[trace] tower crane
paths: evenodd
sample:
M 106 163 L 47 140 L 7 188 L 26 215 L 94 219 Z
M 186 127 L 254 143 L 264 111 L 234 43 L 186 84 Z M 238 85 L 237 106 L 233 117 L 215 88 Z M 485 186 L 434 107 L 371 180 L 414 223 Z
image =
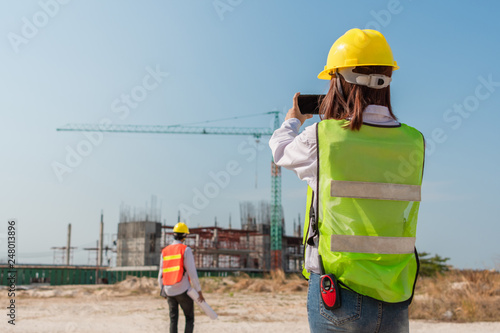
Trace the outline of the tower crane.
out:
M 213 135 L 251 135 L 257 139 L 263 136 L 271 136 L 275 129 L 279 128 L 279 111 L 271 111 L 262 114 L 267 114 L 274 115 L 274 124 L 273 129 L 266 127 L 217 127 L 174 125 L 142 125 L 98 124 L 68 124 L 57 129 L 57 131 L 102 132 L 121 133 L 139 133 L 162 134 L 190 134 Z M 270 230 L 271 252 L 271 270 L 283 269 L 282 250 L 282 217 L 281 194 L 281 167 L 276 165 L 271 159 L 271 223 Z M 245 116 L 208 121 L 204 123 L 223 120 L 243 118 Z

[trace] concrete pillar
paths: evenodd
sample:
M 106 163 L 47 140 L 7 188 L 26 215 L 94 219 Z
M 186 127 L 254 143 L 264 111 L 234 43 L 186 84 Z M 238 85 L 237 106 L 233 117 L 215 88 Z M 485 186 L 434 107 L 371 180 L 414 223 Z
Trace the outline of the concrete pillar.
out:
M 68 224 L 67 244 L 66 251 L 66 265 L 70 265 L 71 246 L 71 224 Z
M 102 266 L 103 252 L 103 213 L 101 210 L 100 232 L 99 233 L 98 253 L 98 261 L 97 265 L 100 267 Z

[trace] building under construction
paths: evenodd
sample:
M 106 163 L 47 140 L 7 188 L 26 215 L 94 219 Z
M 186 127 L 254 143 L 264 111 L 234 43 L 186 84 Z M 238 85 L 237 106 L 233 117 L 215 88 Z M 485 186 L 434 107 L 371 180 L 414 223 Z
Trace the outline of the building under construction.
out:
M 71 223 L 68 227 L 68 241 L 66 247 L 54 247 L 54 265 L 16 265 L 16 276 L 18 284 L 48 284 L 53 285 L 115 283 L 124 280 L 127 276 L 148 277 L 157 277 L 161 250 L 173 240 L 173 226 L 161 225 L 161 212 L 156 207 L 156 201 L 154 197 L 150 207 L 143 210 L 137 210 L 123 205 L 120 209 L 120 218 L 116 242 L 116 267 L 111 267 L 109 260 L 104 260 L 104 252 L 115 249 L 103 244 L 103 216 L 101 212 L 100 236 L 96 248 L 84 248 L 96 252 L 95 266 L 79 266 L 71 265 L 72 251 L 71 240 Z M 191 227 L 186 242 L 193 250 L 199 276 L 222 276 L 242 271 L 252 276 L 258 276 L 267 271 L 273 269 L 270 228 L 270 208 L 268 203 L 262 201 L 257 204 L 245 202 L 240 205 L 241 229 L 233 229 L 230 220 L 228 228 L 220 228 L 214 220 L 214 226 L 197 228 Z M 281 266 L 285 272 L 299 272 L 302 266 L 303 256 L 302 240 L 300 236 L 300 224 L 294 224 L 294 236 L 282 236 Z M 0 285 L 8 285 L 11 272 L 9 265 L 0 263 Z M 285 231 L 283 220 L 281 229 Z M 55 265 L 57 259 L 60 265 Z
M 267 202 L 252 203 L 245 202 L 240 204 L 241 229 L 233 229 L 230 220 L 228 228 L 221 228 L 214 221 L 214 226 L 206 227 L 190 228 L 190 232 L 185 243 L 193 249 L 196 265 L 199 270 L 216 271 L 236 271 L 263 272 L 271 270 L 270 210 Z M 154 205 L 147 212 L 132 212 L 128 207 L 122 207 L 120 213 L 120 222 L 118 226 L 117 251 L 117 267 L 126 266 L 143 266 L 158 265 L 161 249 L 173 241 L 172 225 L 161 225 L 159 212 L 155 212 Z M 303 250 L 299 223 L 294 228 L 294 236 L 282 236 L 282 267 L 285 272 L 299 272 L 302 268 Z M 285 225 L 282 220 L 283 231 Z

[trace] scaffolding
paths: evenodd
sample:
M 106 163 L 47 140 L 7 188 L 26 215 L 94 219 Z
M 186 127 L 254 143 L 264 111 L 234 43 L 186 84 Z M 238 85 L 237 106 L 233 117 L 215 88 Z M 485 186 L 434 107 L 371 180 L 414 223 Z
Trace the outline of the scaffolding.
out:
M 302 269 L 303 253 L 302 239 L 294 228 L 294 236 L 282 236 L 279 242 L 282 246 L 283 251 L 272 251 L 271 245 L 272 241 L 271 220 L 272 205 L 267 201 L 240 203 L 241 229 L 234 229 L 229 221 L 229 228 L 218 227 L 216 217 L 213 226 L 206 227 L 190 228 L 190 233 L 186 239 L 186 244 L 192 248 L 196 266 L 199 270 L 264 272 L 272 270 L 277 262 L 284 264 L 280 266 L 287 272 L 298 272 Z M 120 208 L 120 222 L 118 226 L 117 253 L 116 266 L 133 266 L 158 265 L 162 248 L 172 243 L 174 239 L 173 226 L 160 223 L 162 213 L 156 207 L 156 198 L 148 208 L 141 210 L 133 209 L 122 204 Z M 284 221 L 282 218 L 280 230 L 284 230 Z
M 68 254 L 68 247 L 51 247 L 51 250 L 53 250 L 53 264 L 56 265 L 63 265 L 68 263 L 69 261 L 69 265 L 73 260 L 73 250 L 77 248 L 78 247 L 71 247 L 70 245 L 69 257 Z
M 245 269 L 250 268 L 257 269 L 262 268 L 264 257 L 261 244 L 259 244 L 258 239 L 259 234 L 257 232 L 246 230 L 224 229 L 216 227 L 207 227 L 205 228 L 193 228 L 191 232 L 196 236 L 190 239 L 186 243 L 193 248 L 195 255 L 195 260 L 197 267 L 204 268 L 229 269 Z
M 149 221 L 156 222 L 161 221 L 161 203 L 158 208 L 157 197 L 153 195 L 151 198 L 151 203 L 145 202 L 145 208 L 138 208 L 127 205 L 122 202 L 120 206 L 119 217 L 119 222 L 128 222 L 145 221 Z
M 270 234 L 261 233 L 253 230 L 235 229 L 227 229 L 214 226 L 210 227 L 190 228 L 190 233 L 186 239 L 186 244 L 192 248 L 195 260 L 196 267 L 202 270 L 206 269 L 213 270 L 264 271 L 268 271 L 271 269 Z M 302 241 L 300 237 L 292 236 L 283 236 L 284 252 L 284 270 L 287 272 L 298 272 L 302 269 L 303 253 Z M 172 226 L 163 226 L 164 233 L 162 238 L 164 247 L 171 244 L 173 240 Z

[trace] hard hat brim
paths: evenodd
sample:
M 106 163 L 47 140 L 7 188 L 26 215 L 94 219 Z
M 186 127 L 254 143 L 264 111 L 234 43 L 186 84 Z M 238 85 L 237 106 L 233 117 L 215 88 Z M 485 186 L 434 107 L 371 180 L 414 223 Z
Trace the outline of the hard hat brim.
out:
M 329 73 L 333 71 L 337 68 L 346 68 L 350 67 L 367 66 L 392 66 L 393 68 L 393 70 L 395 70 L 399 69 L 399 67 L 395 61 L 394 64 L 395 65 L 390 65 L 370 64 L 366 64 L 355 66 L 337 66 L 339 67 L 324 70 L 318 74 L 317 78 L 319 79 L 326 80 L 331 80 L 332 77 L 335 77 L 329 74 Z

